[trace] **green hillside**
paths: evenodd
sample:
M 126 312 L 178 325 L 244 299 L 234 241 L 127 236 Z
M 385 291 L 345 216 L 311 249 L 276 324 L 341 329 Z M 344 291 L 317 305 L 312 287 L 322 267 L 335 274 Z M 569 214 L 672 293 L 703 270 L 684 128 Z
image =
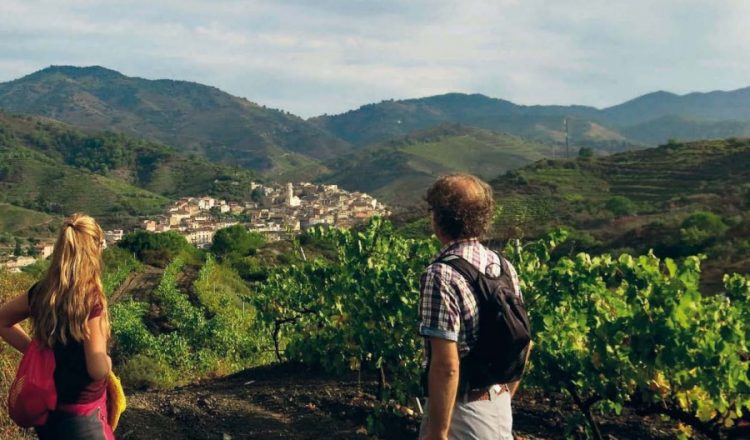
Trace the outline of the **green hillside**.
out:
M 14 112 L 46 116 L 89 130 L 108 130 L 125 133 L 139 138 L 162 142 L 173 146 L 184 152 L 193 152 L 210 160 L 258 170 L 274 170 L 278 167 L 284 170 L 289 166 L 284 155 L 295 154 L 314 160 L 330 158 L 348 150 L 347 144 L 302 119 L 285 112 L 266 108 L 242 98 L 235 97 L 212 87 L 184 81 L 162 80 L 149 80 L 125 76 L 117 72 L 100 67 L 87 67 L 53 66 L 16 80 L 0 84 L 0 108 Z
M 606 127 L 594 119 L 599 111 L 591 107 L 577 106 L 520 106 L 511 102 L 478 94 L 469 95 L 456 93 L 430 97 L 398 101 L 390 100 L 375 104 L 369 104 L 340 115 L 315 117 L 310 121 L 357 146 L 381 143 L 407 135 L 417 130 L 424 130 L 445 123 L 455 123 L 510 134 L 540 141 L 564 144 L 565 138 L 564 118 L 568 118 L 570 135 L 574 145 L 589 146 L 606 151 L 619 151 L 636 147 L 640 144 L 629 140 L 615 130 Z
M 0 231 L 15 235 L 25 235 L 32 231 L 37 232 L 45 229 L 49 232 L 48 226 L 57 227 L 57 217 L 36 211 L 23 208 L 5 203 L 0 203 Z
M 61 123 L 36 117 L 13 115 L 0 112 L 0 200 L 3 204 L 3 219 L 0 223 L 0 231 L 21 236 L 40 232 L 32 228 L 48 223 L 52 219 L 48 214 L 58 217 L 77 211 L 83 211 L 94 215 L 105 225 L 125 225 L 135 223 L 139 217 L 159 213 L 171 197 L 209 193 L 227 196 L 247 188 L 246 182 L 252 177 L 247 171 L 235 170 L 200 159 L 188 157 L 162 145 L 130 138 L 120 134 L 106 133 L 87 134 Z
M 659 209 L 684 197 L 699 195 L 725 197 L 730 193 L 740 191 L 750 183 L 750 140 L 719 140 L 684 143 L 672 143 L 656 148 L 599 157 L 589 160 L 565 161 L 542 161 L 497 179 L 495 183 L 500 190 L 523 194 L 547 194 L 560 193 L 559 197 L 574 201 L 583 200 L 595 202 L 614 195 L 627 197 L 647 209 Z
M 621 129 L 622 133 L 628 137 L 649 144 L 662 144 L 667 142 L 671 139 L 680 140 L 690 140 L 721 139 L 733 137 L 750 137 L 750 121 L 727 120 L 723 121 L 705 121 L 678 116 L 665 116 Z
M 68 125 L 56 121 L 38 117 L 16 115 L 0 112 L 0 143 L 7 147 L 23 147 L 35 150 L 50 159 L 75 168 L 95 173 L 169 197 L 175 197 L 207 193 L 230 198 L 243 188 L 254 175 L 249 171 L 212 163 L 200 157 L 182 154 L 170 147 L 112 132 L 85 133 Z
M 552 154 L 552 146 L 513 136 L 455 124 L 445 124 L 432 129 L 416 132 L 396 141 L 368 148 L 357 154 L 325 163 L 333 172 L 320 177 L 321 181 L 336 183 L 348 189 L 371 193 L 389 203 L 396 205 L 409 205 L 419 200 L 430 183 L 440 175 L 456 171 L 470 172 L 488 179 L 508 170 L 515 169 Z
M 70 167 L 27 147 L 0 145 L 0 201 L 38 211 L 63 215 L 78 211 L 83 211 L 95 216 L 105 225 L 130 221 L 139 216 L 159 213 L 169 200 L 159 195 L 133 186 L 118 180 Z

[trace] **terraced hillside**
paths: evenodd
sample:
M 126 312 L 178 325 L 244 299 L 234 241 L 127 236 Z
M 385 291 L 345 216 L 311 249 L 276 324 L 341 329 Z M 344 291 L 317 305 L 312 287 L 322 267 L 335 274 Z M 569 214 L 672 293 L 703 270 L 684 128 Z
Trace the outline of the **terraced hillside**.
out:
M 398 140 L 368 148 L 357 154 L 326 163 L 331 172 L 318 178 L 322 181 L 336 183 L 347 189 L 371 193 L 391 204 L 408 205 L 417 201 L 423 196 L 426 189 L 437 176 L 454 171 L 470 172 L 488 179 L 500 173 L 523 166 L 532 162 L 552 155 L 553 146 L 505 134 L 499 134 L 486 130 L 454 124 L 444 124 L 435 128 L 416 132 Z
M 493 183 L 500 212 L 494 233 L 498 238 L 530 237 L 560 225 L 573 229 L 576 239 L 570 251 L 581 250 L 646 252 L 651 249 L 664 256 L 678 257 L 702 252 L 708 256 L 707 272 L 721 266 L 742 272 L 750 270 L 750 140 L 731 139 L 718 141 L 704 141 L 682 144 L 674 143 L 651 149 L 583 160 L 569 161 L 541 161 L 498 178 Z
M 651 210 L 663 208 L 667 203 L 678 201 L 681 197 L 703 195 L 725 196 L 741 189 L 750 182 L 750 140 L 729 140 L 725 141 L 708 141 L 683 144 L 673 143 L 656 148 L 595 158 L 590 160 L 564 161 L 543 161 L 495 180 L 498 191 L 516 193 L 561 193 L 561 197 L 570 200 L 586 199 L 591 202 L 601 201 L 613 196 L 625 196 Z
M 627 196 L 637 200 L 668 201 L 677 197 L 693 194 L 709 194 L 724 195 L 734 187 L 739 187 L 750 182 L 750 149 L 747 141 L 728 140 L 730 141 L 704 142 L 686 145 L 668 145 L 658 148 L 635 153 L 617 155 L 599 160 L 592 163 L 596 168 L 591 170 L 606 176 L 610 186 L 610 192 Z

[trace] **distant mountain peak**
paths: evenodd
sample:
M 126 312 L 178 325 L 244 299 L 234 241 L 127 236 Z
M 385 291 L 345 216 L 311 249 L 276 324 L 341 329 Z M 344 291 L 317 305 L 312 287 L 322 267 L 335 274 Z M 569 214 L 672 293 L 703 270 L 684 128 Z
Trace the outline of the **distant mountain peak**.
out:
M 667 98 L 676 98 L 680 96 L 678 94 L 666 91 L 667 90 L 657 90 L 657 91 L 645 94 L 646 95 L 641 96 L 641 98 L 660 98 L 658 99 Z
M 27 78 L 45 76 L 59 74 L 74 78 L 93 76 L 101 78 L 110 78 L 125 77 L 120 72 L 97 65 L 91 66 L 54 65 L 49 66 L 49 67 L 42 69 L 27 76 Z
M 621 105 L 637 102 L 646 102 L 661 101 L 667 99 L 672 99 L 679 98 L 680 95 L 667 91 L 663 90 L 660 90 L 653 92 L 642 95 L 625 102 Z
M 653 92 L 644 95 L 641 97 L 665 97 L 678 96 L 678 95 L 672 92 L 667 91 L 663 90 L 660 90 Z
M 501 103 L 507 105 L 509 104 L 515 106 L 512 102 L 498 98 L 493 98 L 483 94 L 475 93 L 450 92 L 445 94 L 436 95 L 410 100 L 406 100 L 407 102 L 411 101 L 414 102 L 419 101 L 430 104 L 455 104 L 488 103 Z

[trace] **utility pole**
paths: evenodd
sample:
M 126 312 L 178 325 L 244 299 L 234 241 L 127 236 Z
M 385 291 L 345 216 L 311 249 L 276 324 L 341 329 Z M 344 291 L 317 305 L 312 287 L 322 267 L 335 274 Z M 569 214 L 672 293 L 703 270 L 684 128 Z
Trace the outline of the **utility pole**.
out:
M 566 155 L 566 159 L 570 159 L 569 144 L 569 136 L 568 121 L 567 117 L 565 118 L 564 118 L 565 138 Z
M 552 159 L 555 160 L 556 158 L 556 144 L 557 143 L 553 142 L 551 144 L 551 149 Z

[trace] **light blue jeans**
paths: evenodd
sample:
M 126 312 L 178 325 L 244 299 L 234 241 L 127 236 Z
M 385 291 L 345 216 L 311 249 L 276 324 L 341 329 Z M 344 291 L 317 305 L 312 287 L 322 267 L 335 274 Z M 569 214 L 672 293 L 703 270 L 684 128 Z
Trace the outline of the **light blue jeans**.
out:
M 491 399 L 466 403 L 458 401 L 454 407 L 450 427 L 449 440 L 513 440 L 512 429 L 512 414 L 510 393 L 504 392 L 498 395 L 490 391 Z M 424 407 L 425 413 L 422 420 L 419 437 L 421 439 L 425 432 L 429 410 L 429 400 Z

